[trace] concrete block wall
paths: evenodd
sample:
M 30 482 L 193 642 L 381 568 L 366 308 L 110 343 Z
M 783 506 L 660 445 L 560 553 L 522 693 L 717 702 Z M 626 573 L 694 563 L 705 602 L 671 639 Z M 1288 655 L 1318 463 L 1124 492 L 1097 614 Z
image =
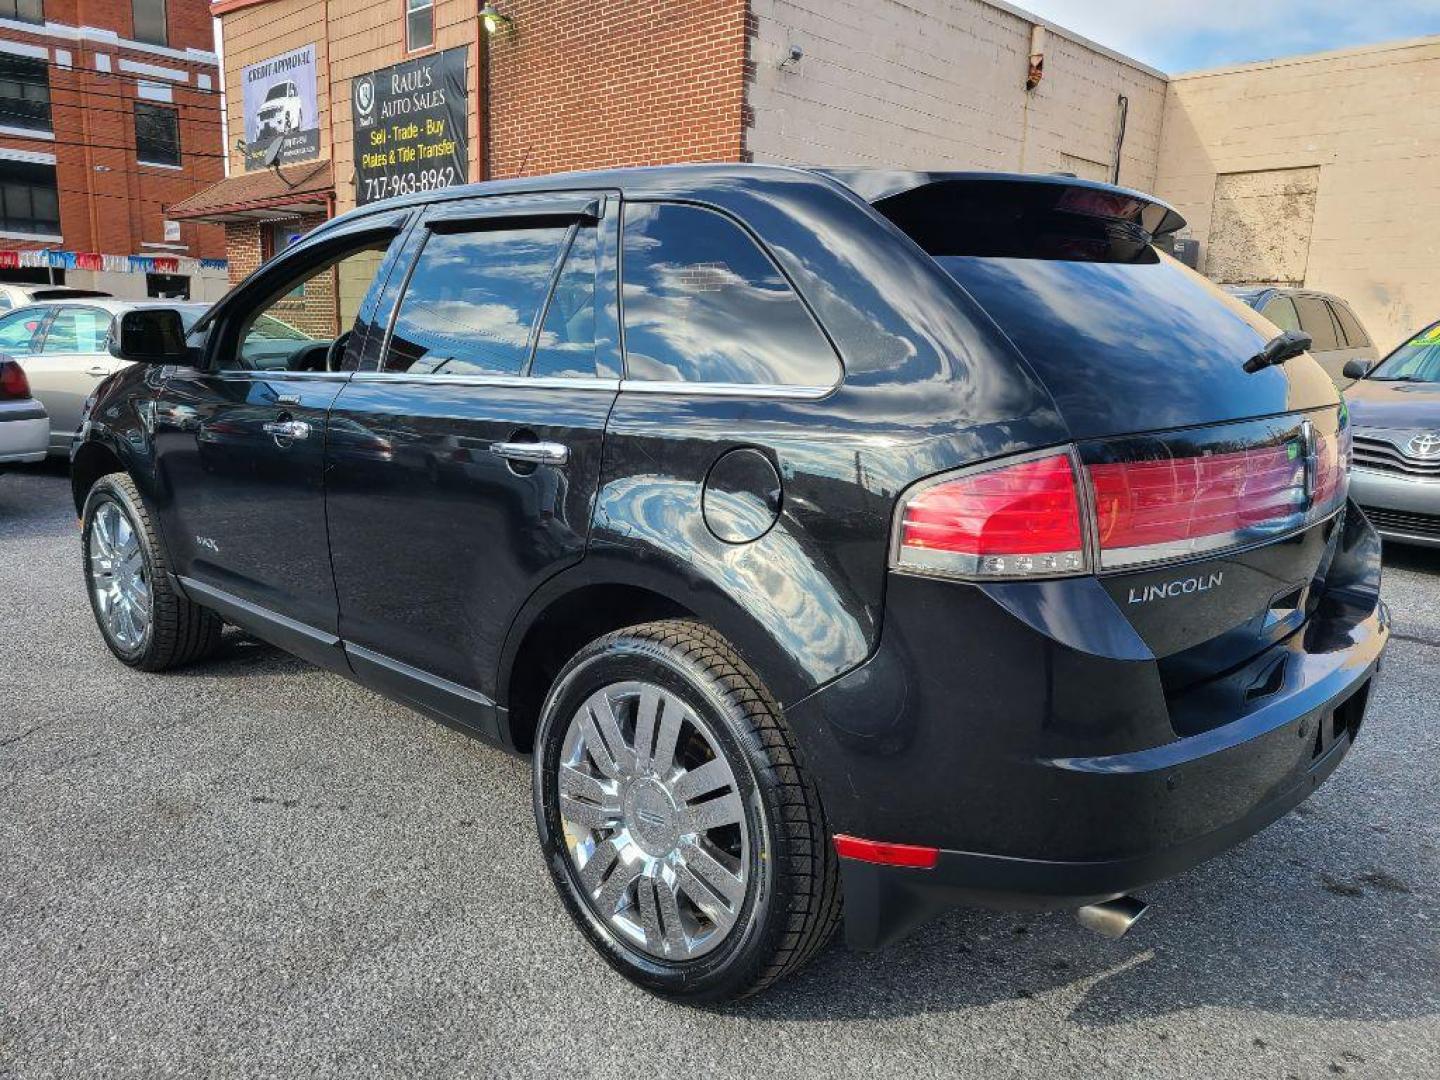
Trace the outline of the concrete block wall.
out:
M 1044 35 L 1044 76 L 1035 90 L 1026 91 L 1033 17 L 1003 4 L 972 0 L 750 0 L 753 28 L 746 151 L 757 161 L 1068 172 L 1108 179 L 1114 159 L 1120 93 L 1130 100 L 1120 181 L 1146 189 L 1154 183 L 1165 94 L 1165 76 L 1052 26 Z M 803 60 L 781 66 L 792 45 L 803 50 Z
M 1317 168 L 1319 177 L 1303 284 L 1345 297 L 1382 350 L 1440 316 L 1440 260 L 1435 257 L 1434 238 L 1440 218 L 1440 143 L 1435 138 L 1436 117 L 1440 117 L 1440 36 L 1177 76 L 1170 81 L 1156 189 L 1188 218 L 1192 235 L 1201 241 L 1202 269 L 1206 269 L 1218 177 L 1271 170 Z

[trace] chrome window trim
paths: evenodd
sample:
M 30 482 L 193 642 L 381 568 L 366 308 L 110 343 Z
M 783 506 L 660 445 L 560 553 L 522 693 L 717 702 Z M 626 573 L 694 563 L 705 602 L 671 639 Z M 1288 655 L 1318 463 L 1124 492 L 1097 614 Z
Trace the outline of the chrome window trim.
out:
M 352 381 L 368 382 L 410 383 L 428 385 L 560 388 L 617 391 L 621 388 L 621 380 L 612 378 L 586 377 L 504 375 L 494 374 L 433 374 L 404 372 L 364 371 L 351 374 Z
M 827 396 L 835 391 L 839 384 L 820 386 L 758 383 L 711 383 L 627 379 L 620 380 L 621 392 L 705 396 L 762 397 L 816 400 Z
M 355 382 L 388 382 L 509 387 L 569 388 L 686 396 L 714 396 L 816 400 L 833 393 L 836 387 L 794 386 L 771 384 L 733 384 L 689 383 L 678 381 L 654 381 L 590 377 L 461 374 L 362 371 L 347 374 Z M 330 373 L 292 373 L 297 375 Z

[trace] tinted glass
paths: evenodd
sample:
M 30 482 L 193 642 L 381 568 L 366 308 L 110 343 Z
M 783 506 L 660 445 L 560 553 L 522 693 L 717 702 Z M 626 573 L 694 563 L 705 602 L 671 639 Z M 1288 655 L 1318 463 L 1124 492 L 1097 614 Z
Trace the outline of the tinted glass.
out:
M 238 357 L 220 360 L 222 369 L 318 371 L 333 363 L 337 370 L 353 369 L 354 348 L 329 348 L 338 336 L 353 330 L 369 289 L 373 287 L 388 244 L 382 241 L 371 241 L 318 267 L 313 265 L 278 276 L 272 273 L 273 300 L 249 315 L 249 323 L 244 327 Z
M 167 107 L 137 102 L 134 106 L 135 131 L 137 160 L 147 164 L 179 165 L 181 160 L 178 111 Z
M 1271 300 L 1263 309 L 1262 314 L 1280 329 L 1297 331 L 1301 329 L 1300 322 L 1293 303 L 1288 297 L 1281 296 Z
M 6 126 L 16 126 L 49 131 L 51 127 L 50 97 L 48 79 L 48 66 L 46 61 L 0 53 L 0 113 Z
M 12 161 L 0 161 L 0 228 L 5 231 L 58 236 L 60 232 L 55 165 Z
M 34 351 L 33 340 L 44 318 L 45 312 L 37 310 L 21 310 L 13 313 L 0 320 L 0 352 L 19 354 L 27 354 Z
M 1328 307 L 1323 300 L 1315 297 L 1299 296 L 1294 299 L 1299 316 L 1302 330 L 1311 335 L 1313 342 L 1311 351 L 1318 352 L 1329 351 L 1342 347 L 1338 340 L 1335 326 L 1330 316 Z
M 164 0 L 132 0 L 135 37 L 141 41 L 162 45 L 167 44 L 166 6 Z
M 41 351 L 45 353 L 98 353 L 104 351 L 110 320 L 108 313 L 89 308 L 64 307 L 57 312 L 46 335 Z
M 717 213 L 695 207 L 663 204 L 632 204 L 626 207 L 622 242 L 623 300 L 627 377 L 640 380 L 828 387 L 839 381 L 840 369 L 833 350 L 782 274 L 739 225 Z
M 1331 303 L 1331 309 L 1339 323 L 1349 348 L 1363 348 L 1371 345 L 1371 341 L 1358 320 L 1346 305 L 1342 303 Z
M 598 248 L 596 227 L 591 226 L 577 230 L 546 312 L 530 369 L 530 375 L 556 377 L 588 377 L 597 375 L 595 360 L 596 292 Z
M 569 228 L 559 227 L 430 235 L 422 249 L 399 307 L 383 370 L 450 375 L 518 375 L 529 355 L 532 333 Z

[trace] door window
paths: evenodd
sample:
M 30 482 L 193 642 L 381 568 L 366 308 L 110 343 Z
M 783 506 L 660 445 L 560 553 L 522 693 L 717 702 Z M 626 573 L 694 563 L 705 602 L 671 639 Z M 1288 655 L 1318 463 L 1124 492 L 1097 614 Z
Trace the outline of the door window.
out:
M 1345 304 L 1332 302 L 1330 307 L 1340 326 L 1349 348 L 1365 348 L 1371 346 L 1371 341 L 1356 317 Z
M 44 320 L 46 311 L 33 309 L 14 311 L 0 320 L 0 352 L 23 355 L 31 354 L 36 351 L 34 345 L 36 336 Z
M 1283 331 L 1297 331 L 1301 329 L 1299 318 L 1292 300 L 1284 295 L 1273 299 L 1266 305 L 1262 312 L 1265 317 Z
M 669 204 L 632 204 L 626 207 L 623 231 L 623 313 L 627 377 L 645 381 L 829 387 L 841 378 L 837 357 L 810 314 L 777 267 L 738 224 L 716 212 L 692 206 Z
M 1330 315 L 1328 307 L 1321 298 L 1310 296 L 1297 296 L 1295 302 L 1303 331 L 1311 336 L 1313 340 L 1311 352 L 1331 351 L 1341 347 L 1338 340 L 1336 328 Z
M 221 370 L 302 371 L 324 371 L 333 362 L 337 370 L 353 370 L 358 353 L 344 342 L 332 350 L 331 345 L 352 330 L 367 296 L 375 287 L 377 274 L 389 245 L 389 240 L 372 240 L 318 267 L 312 265 L 275 281 L 271 300 L 252 313 L 241 332 L 237 355 L 220 360 Z
M 598 374 L 595 359 L 596 295 L 599 249 L 597 229 L 592 225 L 576 229 L 553 293 L 548 303 L 528 374 L 543 377 L 592 377 Z
M 537 320 L 570 227 L 554 227 L 431 234 L 420 252 L 400 303 L 382 370 L 415 374 L 472 375 L 520 375 L 529 357 Z
M 41 349 L 42 353 L 103 353 L 111 319 L 108 314 L 92 308 L 74 307 L 63 307 L 56 314 L 47 333 Z

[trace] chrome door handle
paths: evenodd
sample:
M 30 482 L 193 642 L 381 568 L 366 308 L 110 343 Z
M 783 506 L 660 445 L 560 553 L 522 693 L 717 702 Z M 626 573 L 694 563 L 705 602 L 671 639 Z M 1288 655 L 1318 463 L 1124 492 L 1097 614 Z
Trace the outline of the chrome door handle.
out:
M 108 366 L 100 365 L 97 365 L 87 368 L 87 374 L 96 377 L 102 377 L 110 374 L 111 370 Z
M 263 431 L 277 438 L 285 438 L 297 440 L 308 439 L 312 427 L 305 421 L 288 420 L 267 422 L 262 425 Z
M 490 444 L 490 452 L 508 460 L 554 466 L 564 466 L 568 460 L 568 448 L 562 444 L 547 442 L 503 442 Z

